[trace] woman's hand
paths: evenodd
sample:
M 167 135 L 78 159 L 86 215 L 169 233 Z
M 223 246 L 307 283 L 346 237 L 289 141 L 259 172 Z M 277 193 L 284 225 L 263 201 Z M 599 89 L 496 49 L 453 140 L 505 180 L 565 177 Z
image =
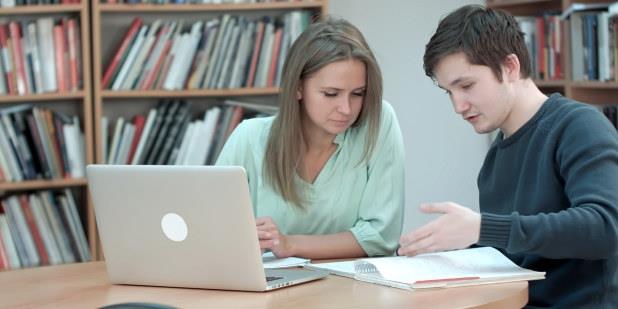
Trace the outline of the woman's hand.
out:
M 267 249 L 273 252 L 273 254 L 279 258 L 283 258 L 293 256 L 293 253 L 289 242 L 287 236 L 281 233 L 273 219 L 270 217 L 261 217 L 256 219 L 256 225 L 260 247 L 263 253 Z

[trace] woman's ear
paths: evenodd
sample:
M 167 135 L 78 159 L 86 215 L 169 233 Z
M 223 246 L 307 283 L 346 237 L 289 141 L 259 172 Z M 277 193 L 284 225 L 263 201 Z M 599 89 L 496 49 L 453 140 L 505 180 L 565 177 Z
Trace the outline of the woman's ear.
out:
M 508 54 L 504 60 L 502 65 L 503 73 L 503 80 L 512 82 L 521 79 L 521 68 L 520 63 L 518 57 L 514 54 Z
M 300 83 L 297 90 L 297 100 L 300 100 L 298 101 L 302 100 L 302 86 Z

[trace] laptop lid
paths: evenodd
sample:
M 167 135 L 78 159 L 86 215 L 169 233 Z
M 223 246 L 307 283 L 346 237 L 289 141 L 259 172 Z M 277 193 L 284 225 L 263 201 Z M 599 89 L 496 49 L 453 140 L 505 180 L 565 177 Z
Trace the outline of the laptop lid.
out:
M 199 166 L 90 165 L 86 168 L 88 180 L 109 277 L 112 283 L 233 290 L 260 291 L 270 289 L 266 282 L 245 171 L 242 167 Z M 306 273 L 304 278 L 292 279 L 298 283 L 323 277 L 323 273 Z M 280 278 L 273 283 L 276 288 L 289 285 L 283 273 L 278 272 Z

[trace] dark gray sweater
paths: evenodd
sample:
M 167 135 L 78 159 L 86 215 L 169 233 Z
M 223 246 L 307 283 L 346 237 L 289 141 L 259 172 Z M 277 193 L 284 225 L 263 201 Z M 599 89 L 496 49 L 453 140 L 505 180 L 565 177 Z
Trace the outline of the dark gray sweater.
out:
M 618 308 L 618 134 L 607 119 L 593 107 L 553 94 L 533 117 L 513 135 L 505 139 L 500 133 L 489 150 L 478 178 L 482 218 L 479 245 L 497 247 L 517 264 L 526 268 L 547 272 L 545 280 L 530 282 L 529 307 L 600 308 Z

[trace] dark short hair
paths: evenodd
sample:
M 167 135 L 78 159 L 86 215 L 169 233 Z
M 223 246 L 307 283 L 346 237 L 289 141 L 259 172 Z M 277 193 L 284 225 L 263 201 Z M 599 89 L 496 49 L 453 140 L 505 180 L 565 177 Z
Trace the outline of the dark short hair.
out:
M 471 64 L 488 66 L 499 81 L 502 81 L 501 65 L 509 54 L 514 54 L 519 58 L 521 78 L 527 78 L 531 76 L 531 65 L 530 56 L 526 47 L 523 33 L 514 17 L 508 13 L 501 10 L 496 10 L 477 5 L 466 5 L 454 11 L 441 20 L 436 31 L 426 46 L 424 57 L 424 68 L 426 75 L 435 80 L 434 70 L 438 63 L 444 58 L 455 53 L 463 52 Z

